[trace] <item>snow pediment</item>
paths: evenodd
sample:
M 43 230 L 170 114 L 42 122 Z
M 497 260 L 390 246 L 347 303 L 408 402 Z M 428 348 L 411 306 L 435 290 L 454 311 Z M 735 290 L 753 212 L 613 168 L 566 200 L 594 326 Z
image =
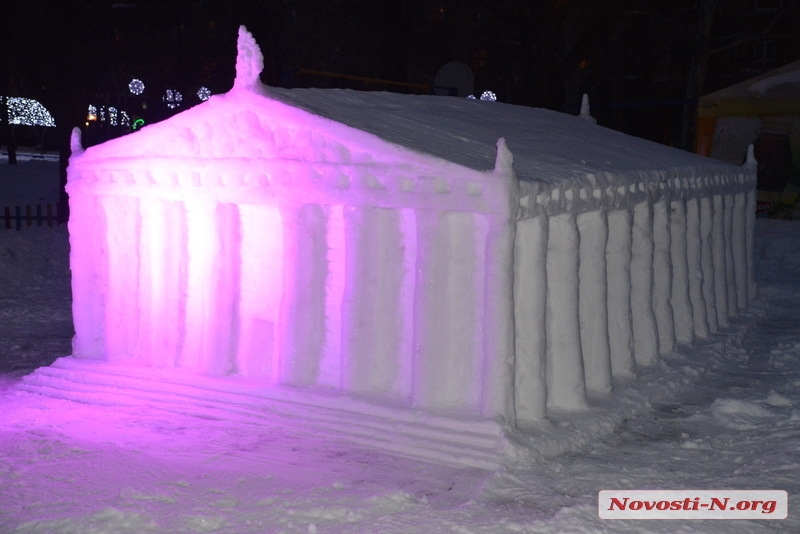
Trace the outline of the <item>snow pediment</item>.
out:
M 232 90 L 226 94 L 213 97 L 204 103 L 162 122 L 145 128 L 135 134 L 105 143 L 90 150 L 86 159 L 93 160 L 116 159 L 169 158 L 183 161 L 233 159 L 245 160 L 272 159 L 299 161 L 312 163 L 357 164 L 372 162 L 376 154 L 408 160 L 409 154 L 398 155 L 399 149 L 373 135 L 320 116 L 274 97 L 259 79 L 263 66 L 263 55 L 251 33 L 242 25 L 239 30 L 237 47 L 236 76 Z M 74 150 L 74 156 L 80 156 L 81 150 Z
M 234 88 L 230 93 L 211 97 L 208 101 L 162 122 L 144 128 L 137 132 L 88 149 L 85 157 L 97 160 L 117 159 L 165 158 L 182 160 L 257 159 L 280 159 L 312 163 L 357 164 L 374 162 L 376 154 L 394 153 L 402 159 L 399 147 L 393 147 L 371 135 L 274 100 L 250 89 Z

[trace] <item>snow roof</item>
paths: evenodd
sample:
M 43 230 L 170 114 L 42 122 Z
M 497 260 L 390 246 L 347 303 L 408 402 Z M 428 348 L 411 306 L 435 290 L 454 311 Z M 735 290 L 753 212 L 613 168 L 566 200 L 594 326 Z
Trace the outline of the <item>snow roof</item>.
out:
M 384 140 L 477 170 L 488 170 L 494 168 L 497 138 L 503 137 L 514 156 L 514 169 L 520 180 L 551 182 L 592 173 L 608 172 L 615 174 L 633 171 L 666 170 L 689 167 L 716 165 L 714 160 L 617 132 L 591 123 L 578 117 L 550 110 L 455 97 L 406 95 L 381 92 L 365 92 L 331 89 L 288 89 L 268 88 L 269 97 L 377 136 Z

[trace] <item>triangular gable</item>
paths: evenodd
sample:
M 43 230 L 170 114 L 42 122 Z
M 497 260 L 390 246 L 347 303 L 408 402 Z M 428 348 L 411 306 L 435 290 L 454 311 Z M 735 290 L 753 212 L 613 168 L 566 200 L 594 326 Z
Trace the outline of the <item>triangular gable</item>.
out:
M 157 124 L 148 126 L 135 133 L 87 149 L 86 153 L 97 159 L 132 159 L 148 157 L 184 159 L 282 159 L 315 163 L 357 164 L 374 162 L 378 156 L 390 163 L 400 161 L 432 164 L 436 158 L 424 156 L 382 140 L 376 136 L 272 99 L 258 92 L 240 88 L 235 88 L 227 94 L 213 96 L 207 101 Z

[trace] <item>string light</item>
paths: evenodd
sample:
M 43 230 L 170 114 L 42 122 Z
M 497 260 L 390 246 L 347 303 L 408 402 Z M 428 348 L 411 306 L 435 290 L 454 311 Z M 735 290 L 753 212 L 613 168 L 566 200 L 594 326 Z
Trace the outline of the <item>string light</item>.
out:
M 481 95 L 480 100 L 487 101 L 496 101 L 497 99 L 496 94 L 491 91 L 487 90 L 488 91 L 484 91 Z
M 145 87 L 144 83 L 140 80 L 134 78 L 128 85 L 130 92 L 135 95 L 140 95 L 144 91 Z
M 18 97 L 5 97 L 5 101 L 8 109 L 9 123 L 16 125 L 37 126 L 56 127 L 54 119 L 45 107 L 38 101 L 26 98 Z
M 467 99 L 476 100 L 476 97 L 473 95 L 471 94 L 466 97 Z
M 211 95 L 211 93 L 209 89 L 203 86 L 198 89 L 197 94 L 198 98 L 202 101 L 206 101 Z
M 97 121 L 98 119 L 98 112 L 96 106 L 92 105 L 89 105 L 88 108 L 87 117 L 87 121 Z
M 167 104 L 170 109 L 174 109 L 179 106 L 182 101 L 182 95 L 179 91 L 175 90 L 167 89 L 164 96 L 162 98 Z
M 118 110 L 114 107 L 109 107 L 108 109 L 109 121 L 112 126 L 117 126 L 118 124 Z

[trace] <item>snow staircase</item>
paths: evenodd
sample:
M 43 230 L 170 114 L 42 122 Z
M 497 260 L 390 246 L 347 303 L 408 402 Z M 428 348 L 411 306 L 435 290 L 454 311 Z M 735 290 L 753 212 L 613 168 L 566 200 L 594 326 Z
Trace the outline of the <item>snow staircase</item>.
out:
M 439 416 L 413 409 L 379 405 L 339 394 L 269 385 L 251 380 L 193 375 L 178 370 L 149 368 L 63 357 L 50 366 L 40 368 L 24 378 L 17 387 L 23 390 L 61 399 L 97 405 L 153 406 L 163 410 L 209 419 L 234 420 L 245 423 L 294 428 L 303 433 L 320 433 L 333 439 L 385 450 L 396 455 L 446 465 L 494 470 L 502 467 L 510 445 L 502 425 L 493 420 Z

